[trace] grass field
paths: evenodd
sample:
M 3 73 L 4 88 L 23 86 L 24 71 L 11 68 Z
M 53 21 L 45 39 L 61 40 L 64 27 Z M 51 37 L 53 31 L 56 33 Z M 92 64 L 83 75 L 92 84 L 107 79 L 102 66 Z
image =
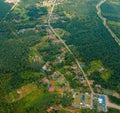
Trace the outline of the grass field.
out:
M 25 113 L 26 111 L 26 109 L 28 109 L 34 106 L 34 107 L 43 106 L 44 104 L 44 107 L 39 109 L 44 109 L 44 112 L 46 108 L 47 110 L 47 106 L 49 106 L 53 104 L 54 102 L 54 100 L 57 95 L 57 93 L 50 93 L 46 92 L 46 93 L 44 92 L 45 88 L 44 87 L 38 88 L 37 87 L 35 84 L 28 84 L 23 86 L 22 87 L 15 90 L 14 90 L 7 95 L 6 94 L 6 99 L 8 103 L 10 103 L 14 105 L 14 111 L 15 109 L 17 113 Z M 53 103 L 50 102 L 53 101 Z
M 39 110 L 44 113 L 46 111 L 47 107 L 48 107 L 54 103 L 50 103 L 53 101 L 54 101 L 56 94 L 51 94 L 47 93 L 45 94 L 40 91 L 41 90 L 37 90 L 28 95 L 24 98 L 23 99 L 16 103 L 15 102 L 15 106 L 17 113 L 24 113 L 26 109 L 30 109 L 29 108 L 34 106 L 35 107 L 40 107 L 38 108 L 42 110 Z M 32 109 L 33 111 L 35 110 L 33 109 Z

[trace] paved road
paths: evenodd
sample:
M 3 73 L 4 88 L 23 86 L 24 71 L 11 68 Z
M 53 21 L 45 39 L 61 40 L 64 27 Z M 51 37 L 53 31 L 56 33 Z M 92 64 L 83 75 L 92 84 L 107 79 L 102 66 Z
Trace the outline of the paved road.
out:
M 57 0 L 54 0 L 54 3 L 51 11 L 49 15 L 48 24 L 48 25 L 51 30 L 61 42 L 61 44 L 62 42 L 65 47 L 70 53 L 74 58 L 76 63 L 82 72 L 87 82 L 92 93 L 93 93 L 93 90 L 88 80 L 87 76 L 84 71 L 82 67 L 81 68 L 80 64 L 78 60 L 68 46 L 56 32 L 51 25 L 50 21 L 51 23 L 51 18 L 55 5 L 55 4 Z
M 99 16 L 103 23 L 103 24 L 109 32 L 114 39 L 118 44 L 120 47 L 120 40 L 116 35 L 110 28 L 107 24 L 107 19 L 102 16 L 101 6 L 107 1 L 105 0 L 103 0 L 99 2 L 96 6 L 97 12 L 98 17 Z
M 87 83 L 89 86 L 91 93 L 91 98 L 93 97 L 93 95 L 94 93 L 92 88 L 88 80 L 87 76 L 84 71 L 82 67 L 81 68 L 80 64 L 78 60 L 68 46 L 64 41 L 65 40 L 61 40 L 63 39 L 59 36 L 60 35 L 56 33 L 56 32 L 51 25 L 51 18 L 55 5 L 57 0 L 54 0 L 54 4 L 53 5 L 50 13 L 48 19 L 48 25 L 51 30 L 61 42 L 61 44 L 62 42 L 65 47 L 74 58 L 76 63 L 81 71 L 82 71 L 83 75 L 87 82 Z M 92 108 L 92 99 L 91 99 L 91 106 Z
M 110 102 L 107 96 L 105 96 L 106 98 L 106 106 L 112 108 L 120 110 L 120 106 L 116 104 Z

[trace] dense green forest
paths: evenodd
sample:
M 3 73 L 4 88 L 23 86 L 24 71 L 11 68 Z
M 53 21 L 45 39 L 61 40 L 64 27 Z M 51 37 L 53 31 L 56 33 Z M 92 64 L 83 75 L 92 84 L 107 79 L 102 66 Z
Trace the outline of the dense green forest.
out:
M 0 21 L 3 17 L 4 19 L 4 17 L 9 10 L 10 10 L 11 6 L 11 5 L 5 3 L 4 0 L 1 0 L 0 3 Z
M 117 98 L 113 96 L 109 96 L 111 102 L 115 103 L 119 105 L 120 105 L 120 99 Z

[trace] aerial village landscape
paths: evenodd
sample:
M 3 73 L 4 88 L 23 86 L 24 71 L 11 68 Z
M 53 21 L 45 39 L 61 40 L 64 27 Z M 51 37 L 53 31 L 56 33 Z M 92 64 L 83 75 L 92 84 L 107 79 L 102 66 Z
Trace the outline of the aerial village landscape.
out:
M 108 97 L 105 93 L 104 95 L 104 90 L 100 84 L 96 84 L 96 81 L 90 78 L 91 73 L 97 70 L 98 71 L 102 74 L 105 74 L 110 70 L 105 68 L 101 62 L 102 61 L 95 61 L 91 62 L 90 67 L 87 71 L 83 71 L 88 68 L 86 63 L 81 61 L 79 63 L 77 59 L 69 49 L 69 47 L 64 44 L 64 38 L 63 40 L 58 37 L 64 37 L 65 34 L 69 35 L 69 33 L 65 31 L 60 28 L 55 28 L 53 29 L 50 25 L 59 20 L 63 23 L 66 23 L 66 20 L 64 18 L 53 12 L 55 7 L 59 6 L 59 5 L 63 4 L 64 0 L 58 1 L 60 0 L 42 0 L 44 1 L 39 3 L 41 4 L 35 3 L 35 7 L 39 8 L 40 7 L 48 7 L 48 11 L 50 22 L 52 23 L 47 22 L 49 21 L 46 15 L 39 18 L 37 20 L 42 22 L 42 24 L 37 22 L 37 24 L 36 24 L 31 27 L 22 27 L 17 30 L 16 29 L 16 34 L 21 36 L 25 34 L 26 33 L 34 32 L 36 34 L 40 32 L 46 32 L 47 35 L 41 38 L 39 42 L 35 45 L 30 47 L 29 58 L 28 57 L 29 63 L 30 63 L 32 68 L 36 66 L 39 71 L 35 75 L 38 79 L 35 81 L 19 88 L 14 92 L 10 92 L 6 97 L 7 101 L 11 103 L 16 102 L 22 99 L 29 94 L 39 89 L 40 90 L 39 92 L 51 93 L 52 94 L 57 93 L 59 98 L 58 99 L 58 100 L 62 98 L 64 99 L 62 103 L 62 105 L 58 104 L 48 107 L 46 110 L 47 113 L 51 113 L 53 111 L 59 111 L 62 109 L 69 112 L 74 113 L 80 113 L 79 109 L 95 109 L 95 110 L 107 112 L 109 107 L 120 108 L 120 106 L 114 104 L 110 102 Z M 21 2 L 20 0 L 5 0 L 6 3 L 13 3 L 13 4 Z M 15 19 L 13 20 L 16 24 L 17 25 L 22 24 L 22 19 Z M 113 95 L 120 97 L 115 91 Z M 55 50 L 49 50 L 49 48 L 54 49 L 55 47 Z M 14 94 L 19 96 L 16 97 L 12 95 L 14 95 Z

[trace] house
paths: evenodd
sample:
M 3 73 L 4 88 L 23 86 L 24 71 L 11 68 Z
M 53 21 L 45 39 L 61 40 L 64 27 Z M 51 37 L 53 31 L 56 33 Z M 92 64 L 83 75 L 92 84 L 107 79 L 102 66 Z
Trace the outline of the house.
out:
M 55 111 L 59 111 L 60 109 L 60 107 L 58 106 L 53 106 L 53 108 Z
M 60 56 L 56 57 L 58 58 L 59 62 L 60 63 L 64 62 L 63 61 L 62 57 Z
M 83 69 L 85 66 L 85 64 L 80 64 L 80 65 Z
M 44 84 L 49 84 L 49 80 L 46 78 L 44 78 L 40 81 Z
M 46 65 L 45 64 L 42 68 L 43 71 L 46 71 L 47 69 Z
M 54 90 L 54 87 L 50 87 L 48 90 L 48 92 L 54 92 L 55 88 Z
M 94 86 L 97 88 L 101 88 L 101 85 L 97 84 Z
M 100 71 L 99 69 L 100 72 L 105 71 L 105 68 L 103 67 L 101 67 Z
M 76 69 L 78 68 L 77 65 L 74 65 L 70 67 L 75 70 Z
M 60 107 L 55 105 L 56 106 L 53 106 L 47 109 L 46 112 L 49 113 L 53 111 L 53 110 L 58 111 L 60 110 Z
M 103 105 L 105 105 L 105 97 L 101 95 L 100 95 L 98 99 L 98 102 Z
M 89 80 L 90 85 L 93 85 L 94 81 L 95 80 Z
M 103 111 L 105 111 L 105 107 L 106 103 L 105 100 L 105 96 L 101 95 L 99 95 L 98 102 L 98 110 Z
M 55 72 L 52 74 L 52 78 L 55 79 L 57 79 L 59 77 L 59 73 Z
M 20 0 L 5 0 L 5 2 L 9 3 L 13 3 L 20 2 Z
M 39 62 L 40 58 L 37 56 L 35 56 L 34 61 L 35 62 Z
M 49 113 L 53 110 L 50 108 L 49 108 L 45 111 L 48 113 Z

